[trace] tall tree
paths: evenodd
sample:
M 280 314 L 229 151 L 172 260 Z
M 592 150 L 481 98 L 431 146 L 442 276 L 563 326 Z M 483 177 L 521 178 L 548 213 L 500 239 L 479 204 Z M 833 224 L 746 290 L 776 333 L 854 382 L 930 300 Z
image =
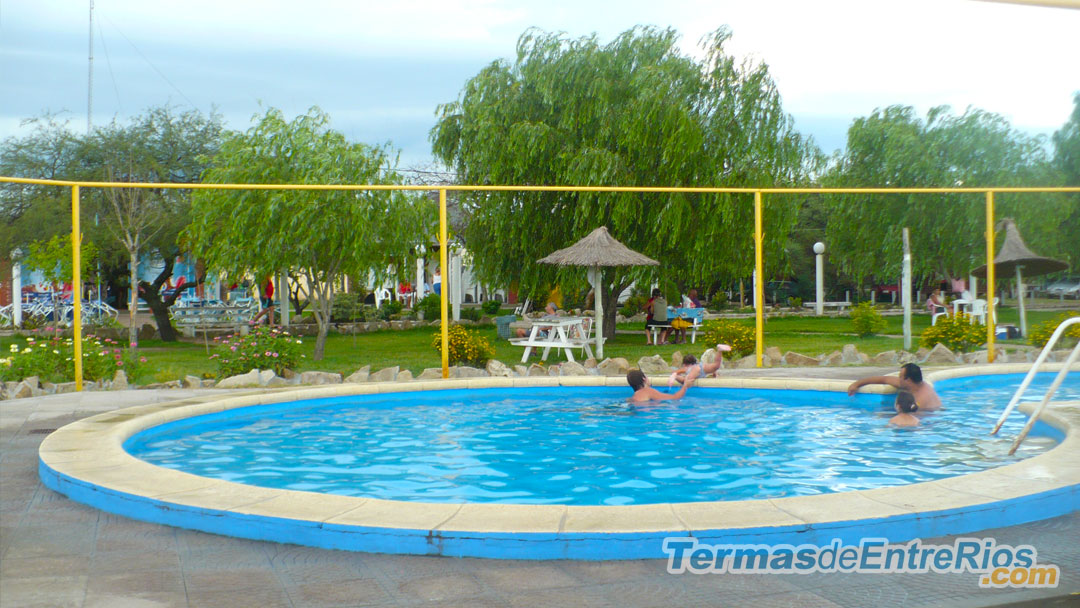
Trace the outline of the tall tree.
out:
M 86 179 L 128 182 L 173 183 L 195 183 L 219 147 L 222 128 L 220 115 L 205 115 L 195 110 L 180 112 L 165 106 L 152 108 L 123 124 L 115 121 L 94 131 L 81 148 L 79 158 L 82 176 Z M 133 319 L 139 296 L 146 302 L 154 316 L 162 340 L 171 341 L 177 338 L 169 316 L 169 308 L 179 296 L 179 289 L 166 296 L 163 288 L 171 277 L 177 256 L 182 252 L 177 237 L 190 220 L 191 190 L 134 188 L 130 189 L 91 189 L 87 194 L 88 204 L 100 213 L 109 232 L 123 247 L 126 254 L 131 288 L 129 310 Z M 137 273 L 140 257 L 147 254 L 161 257 L 165 268 L 151 281 L 138 281 Z M 131 343 L 135 342 L 135 326 L 131 322 Z
M 724 50 L 731 33 L 723 27 L 704 39 L 705 57 L 701 62 L 680 53 L 676 31 L 636 27 L 604 45 L 594 36 L 575 39 L 536 30 L 526 31 L 518 41 L 516 61 L 492 63 L 467 82 L 457 101 L 440 106 L 432 137 L 434 154 L 469 184 L 617 186 L 765 186 L 797 184 L 804 179 L 812 145 L 795 132 L 765 64 L 739 63 Z M 483 282 L 506 285 L 515 279 L 528 289 L 550 284 L 558 279 L 572 287 L 584 286 L 584 272 L 560 271 L 535 260 L 568 245 L 602 225 L 628 246 L 661 261 L 661 269 L 604 269 L 602 295 L 609 303 L 633 280 L 650 281 L 664 276 L 700 283 L 748 276 L 753 266 L 753 204 L 749 195 L 537 192 L 492 192 L 463 196 L 463 206 L 471 216 L 464 236 Z M 797 211 L 791 200 L 766 205 L 766 246 L 779 267 L 783 262 L 783 242 Z M 614 335 L 615 307 L 607 308 L 604 335 Z
M 1055 132 L 1052 138 L 1054 146 L 1054 167 L 1060 172 L 1063 185 L 1072 186 L 1080 186 L 1080 91 L 1074 95 L 1074 107 L 1069 119 L 1061 129 Z M 1063 242 L 1074 244 L 1065 253 L 1069 258 L 1073 270 L 1080 268 L 1080 246 L 1076 245 L 1080 240 L 1080 194 L 1071 194 L 1066 197 L 1070 202 L 1071 213 L 1061 227 Z
M 1016 132 L 1003 117 L 973 108 L 956 117 L 944 106 L 931 109 L 923 121 L 910 106 L 891 106 L 855 120 L 849 129 L 846 149 L 825 181 L 829 185 L 853 187 L 954 187 L 1055 185 L 1055 177 L 1049 172 L 1043 139 Z M 985 262 L 985 197 L 980 194 L 871 194 L 824 196 L 828 213 L 827 234 L 832 262 L 858 281 L 871 277 L 892 278 L 899 276 L 902 259 L 901 231 L 905 227 L 911 228 L 912 269 L 917 278 L 959 277 Z M 1067 246 L 1056 227 L 1064 218 L 1069 204 L 1059 195 L 1005 194 L 996 196 L 996 216 L 1013 216 L 1030 242 L 1039 242 L 1042 255 L 1061 253 Z
M 319 328 L 313 358 L 321 360 L 329 327 L 335 280 L 344 274 L 387 276 L 388 266 L 396 259 L 406 259 L 410 250 L 431 236 L 432 208 L 425 198 L 389 191 L 198 190 L 193 199 L 193 221 L 184 234 L 196 255 L 205 257 L 207 264 L 230 272 L 235 278 L 250 272 L 260 278 L 287 268 L 301 276 L 300 285 L 310 303 Z M 268 109 L 245 133 L 229 133 L 204 180 L 211 183 L 290 184 L 401 184 L 390 149 L 350 142 L 340 133 L 330 129 L 330 117 L 317 108 L 313 109 L 289 122 L 278 109 Z

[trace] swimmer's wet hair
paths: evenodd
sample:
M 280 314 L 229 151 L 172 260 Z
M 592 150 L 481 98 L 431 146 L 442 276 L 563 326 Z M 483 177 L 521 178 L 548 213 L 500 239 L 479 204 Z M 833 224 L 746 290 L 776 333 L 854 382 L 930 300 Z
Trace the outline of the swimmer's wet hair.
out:
M 688 354 L 683 357 L 682 362 L 683 365 L 692 365 L 698 362 L 695 356 L 691 354 Z
M 635 391 L 639 390 L 645 386 L 646 378 L 644 373 L 638 369 L 632 369 L 627 374 L 627 379 L 628 383 Z
M 922 370 L 917 364 L 911 363 L 907 363 L 901 367 L 906 373 L 906 377 L 914 383 L 919 385 L 923 380 Z
M 912 393 L 908 391 L 901 391 L 897 393 L 896 402 L 899 406 L 901 411 L 905 413 L 913 413 L 919 410 Z

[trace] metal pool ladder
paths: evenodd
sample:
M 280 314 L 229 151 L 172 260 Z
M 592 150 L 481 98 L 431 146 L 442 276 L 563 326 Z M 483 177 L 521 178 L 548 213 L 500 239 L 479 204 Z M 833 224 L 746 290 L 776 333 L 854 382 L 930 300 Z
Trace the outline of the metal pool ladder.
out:
M 990 434 L 996 434 L 1014 408 L 1033 379 L 1039 368 L 1046 360 L 1053 347 L 1068 327 L 1080 323 L 1080 317 L 1073 317 L 1062 322 L 1054 332 L 1048 341 L 1004 411 Z M 1010 455 L 1014 454 L 1020 444 L 1024 440 L 1067 375 L 1070 368 L 1080 356 L 1080 342 L 1078 342 L 1046 393 L 1043 399 L 1013 443 L 1008 453 Z

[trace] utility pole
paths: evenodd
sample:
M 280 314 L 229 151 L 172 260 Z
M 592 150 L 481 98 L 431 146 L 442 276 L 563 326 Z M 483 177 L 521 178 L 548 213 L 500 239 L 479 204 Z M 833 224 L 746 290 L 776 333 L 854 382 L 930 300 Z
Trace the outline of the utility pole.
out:
M 93 41 L 93 17 L 94 1 L 90 0 L 89 5 L 89 55 L 88 78 L 88 103 L 87 126 L 87 134 L 91 134 L 92 124 L 93 83 L 93 62 L 94 58 L 93 53 L 94 46 Z

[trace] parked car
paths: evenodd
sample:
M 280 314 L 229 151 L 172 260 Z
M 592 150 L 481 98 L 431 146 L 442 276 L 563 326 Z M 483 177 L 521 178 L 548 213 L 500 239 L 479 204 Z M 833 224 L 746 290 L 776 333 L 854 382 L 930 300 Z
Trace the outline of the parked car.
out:
M 1080 298 L 1080 276 L 1072 276 L 1060 279 L 1050 284 L 1046 289 L 1047 296 L 1055 297 Z

